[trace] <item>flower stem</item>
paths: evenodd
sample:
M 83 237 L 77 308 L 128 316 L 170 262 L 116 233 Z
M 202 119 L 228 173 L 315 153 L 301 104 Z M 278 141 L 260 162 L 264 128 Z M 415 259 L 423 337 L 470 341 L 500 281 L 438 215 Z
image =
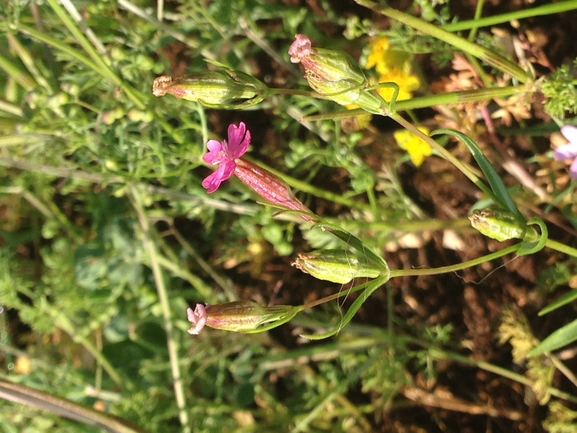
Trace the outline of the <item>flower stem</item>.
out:
M 499 258 L 516 251 L 521 247 L 521 244 L 519 243 L 490 254 L 468 261 L 453 265 L 435 268 L 423 269 L 408 269 L 390 270 L 391 278 L 401 276 L 412 276 L 435 275 L 458 271 L 490 261 Z
M 466 165 L 464 163 L 454 156 L 430 137 L 419 130 L 401 116 L 395 113 L 396 114 L 389 114 L 389 117 L 411 132 L 424 140 L 428 143 L 444 158 L 451 163 L 475 184 L 481 191 L 490 196 L 492 195 L 492 193 L 476 174 Z
M 577 0 L 567 0 L 559 2 L 543 5 L 531 8 L 522 9 L 517 11 L 471 20 L 462 21 L 441 26 L 442 29 L 451 32 L 459 31 L 492 26 L 498 24 L 507 23 L 513 20 L 516 20 L 533 17 L 553 14 L 567 11 L 577 9 Z
M 559 242 L 555 241 L 551 239 L 548 239 L 545 245 L 549 248 L 566 254 L 573 257 L 577 257 L 577 249 L 568 246 Z
M 484 61 L 495 68 L 515 78 L 519 81 L 523 83 L 530 80 L 529 76 L 524 70 L 514 63 L 500 55 L 490 50 L 447 31 L 435 25 L 403 12 L 392 8 L 388 6 L 381 6 L 369 0 L 355 0 L 358 4 L 366 7 L 372 10 L 420 31 L 423 33 L 445 42 L 463 51 Z
M 150 265 L 152 271 L 163 316 L 164 328 L 167 338 L 167 346 L 171 370 L 176 401 L 183 433 L 190 433 L 189 418 L 186 406 L 184 389 L 180 367 L 179 363 L 178 350 L 168 299 L 168 295 L 158 257 L 158 253 L 155 245 L 152 240 L 152 230 L 142 202 L 142 198 L 139 191 L 132 185 L 130 188 L 131 201 L 136 211 L 143 235 L 143 242 L 145 249 L 149 255 Z

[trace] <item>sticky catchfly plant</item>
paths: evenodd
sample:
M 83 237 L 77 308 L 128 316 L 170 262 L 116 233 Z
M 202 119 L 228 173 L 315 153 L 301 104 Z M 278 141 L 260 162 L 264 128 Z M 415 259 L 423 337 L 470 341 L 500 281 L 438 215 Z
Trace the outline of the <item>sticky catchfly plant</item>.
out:
M 570 125 L 566 125 L 561 128 L 561 132 L 565 138 L 570 142 L 559 147 L 554 150 L 554 156 L 555 160 L 564 160 L 573 159 L 573 160 L 570 166 L 570 177 L 573 179 L 577 179 L 577 127 Z

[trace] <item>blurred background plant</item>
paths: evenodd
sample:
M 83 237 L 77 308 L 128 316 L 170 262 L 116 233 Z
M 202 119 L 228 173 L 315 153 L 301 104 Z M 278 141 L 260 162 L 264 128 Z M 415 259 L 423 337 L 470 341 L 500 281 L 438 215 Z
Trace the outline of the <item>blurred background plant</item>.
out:
M 539 339 L 574 323 L 575 256 L 575 184 L 565 163 L 554 161 L 551 145 L 564 144 L 558 125 L 572 122 L 577 107 L 574 76 L 575 0 L 533 7 L 478 1 L 474 8 L 442 2 L 391 2 L 394 7 L 507 58 L 515 66 L 509 74 L 438 37 L 416 30 L 399 16 L 376 14 L 351 2 L 171 2 L 78 2 L 47 0 L 43 2 L 6 2 L 0 6 L 0 229 L 0 316 L 1 396 L 14 401 L 0 400 L 0 429 L 7 432 L 100 431 L 198 432 L 235 431 L 572 431 L 575 427 L 574 349 L 549 354 L 572 341 L 566 334 L 546 351 L 535 352 Z M 395 107 L 424 132 L 438 127 L 459 129 L 473 138 L 503 178 L 522 213 L 543 217 L 559 247 L 438 276 L 416 274 L 392 280 L 363 304 L 353 322 L 328 340 L 312 342 L 301 337 L 331 330 L 357 298 L 355 293 L 298 315 L 291 323 L 265 333 L 250 335 L 213 330 L 191 337 L 185 310 L 197 302 L 215 304 L 248 299 L 263 305 L 302 305 L 338 293 L 347 294 L 351 286 L 318 281 L 290 266 L 296 252 L 347 246 L 325 230 L 303 230 L 298 219 L 257 203 L 258 197 L 234 177 L 209 197 L 200 182 L 210 172 L 201 161 L 207 140 L 225 138 L 228 124 L 245 122 L 253 135 L 249 154 L 283 178 L 311 210 L 358 237 L 368 249 L 385 257 L 392 268 L 424 270 L 466 261 L 502 247 L 470 229 L 469 208 L 489 203 L 460 172 L 412 137 L 406 145 L 394 141 L 398 124 L 377 115 L 361 123 L 332 101 L 311 97 L 298 66 L 290 63 L 287 51 L 295 33 L 307 34 L 319 47 L 347 50 L 378 82 L 386 77 L 402 88 Z M 247 74 L 272 87 L 299 91 L 274 94 L 247 111 L 208 109 L 199 103 L 151 95 L 152 82 L 159 75 L 181 76 L 219 67 L 214 61 Z M 437 141 L 467 165 L 475 163 L 465 145 L 444 137 Z M 49 393 L 79 405 L 67 406 Z

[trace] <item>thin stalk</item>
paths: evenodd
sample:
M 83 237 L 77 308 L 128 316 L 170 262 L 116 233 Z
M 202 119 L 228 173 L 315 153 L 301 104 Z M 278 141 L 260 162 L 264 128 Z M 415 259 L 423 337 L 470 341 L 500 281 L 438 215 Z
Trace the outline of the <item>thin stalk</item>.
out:
M 47 0 L 54 11 L 73 35 L 92 60 L 98 67 L 94 71 L 98 73 L 102 76 L 121 88 L 137 107 L 142 110 L 146 109 L 146 105 L 143 101 L 143 95 L 129 85 L 117 75 L 103 59 L 102 55 L 98 53 L 94 47 L 78 27 L 75 22 L 72 21 L 69 16 L 56 0 Z
M 484 0 L 479 0 L 477 3 L 473 20 L 475 22 L 481 18 L 482 12 L 483 7 L 485 2 Z M 474 40 L 478 30 L 478 26 L 476 26 L 471 29 L 467 39 L 472 42 Z
M 113 381 L 119 385 L 123 385 L 123 382 L 119 373 L 98 349 L 85 337 L 76 333 L 76 328 L 70 319 L 58 310 L 50 306 L 46 306 L 47 313 L 52 316 L 55 322 L 56 326 L 66 332 L 71 337 L 73 341 L 81 345 L 93 356 L 97 363 L 101 365 Z
M 550 353 L 547 353 L 547 356 L 556 368 L 564 375 L 565 375 L 568 380 L 572 382 L 573 385 L 577 387 L 577 378 L 575 374 L 556 356 Z
M 448 230 L 478 232 L 471 227 L 469 218 L 460 218 L 443 220 L 437 219 L 429 219 L 393 222 L 379 221 L 346 220 L 338 218 L 322 218 L 326 221 L 335 225 L 339 225 L 344 229 L 352 227 L 368 230 L 397 231 L 404 232 L 418 232 L 440 230 Z
M 117 183 L 124 184 L 130 180 L 118 175 L 112 175 L 89 172 L 68 167 L 54 166 L 44 165 L 24 160 L 18 160 L 0 157 L 0 166 L 7 167 L 50 175 L 60 177 L 77 179 L 99 184 L 107 184 Z M 243 215 L 250 215 L 257 212 L 257 206 L 242 204 L 230 203 L 222 200 L 214 199 L 202 196 L 201 197 L 163 187 L 151 185 L 141 182 L 136 182 L 133 184 L 149 194 L 157 194 L 165 196 L 174 200 L 184 200 L 197 205 L 205 205 L 215 209 Z
M 466 102 L 487 101 L 496 98 L 501 98 L 529 92 L 525 85 L 518 86 L 496 87 L 453 92 L 416 97 L 406 100 L 395 102 L 395 111 L 397 112 L 442 105 L 455 104 Z M 317 120 L 347 118 L 359 115 L 366 114 L 366 110 L 360 109 L 345 110 L 335 113 L 307 116 L 299 120 L 303 120 L 313 121 Z M 317 96 L 314 94 L 308 96 Z M 275 91 L 278 89 L 271 89 Z
M 8 76 L 9 76 L 27 91 L 31 91 L 36 85 L 36 83 L 32 77 L 25 72 L 9 59 L 5 57 L 0 54 L 0 69 L 3 69 Z
M 445 351 L 439 349 L 431 348 L 430 354 L 437 359 L 442 360 L 448 359 L 474 366 L 512 380 L 527 386 L 532 386 L 532 380 L 522 375 L 486 362 L 469 358 L 465 356 Z M 577 403 L 577 397 L 555 388 L 549 386 L 548 391 L 553 396 Z
M 155 245 L 152 240 L 153 236 L 153 228 L 151 227 L 142 202 L 142 198 L 139 191 L 132 185 L 130 191 L 131 201 L 138 217 L 143 236 L 142 240 L 145 248 L 149 256 L 150 266 L 152 271 L 163 316 L 163 323 L 167 338 L 167 346 L 176 402 L 179 414 L 179 419 L 183 429 L 183 433 L 190 433 L 189 418 L 186 406 L 186 402 L 182 376 L 180 369 L 178 351 L 178 346 L 172 320 L 168 295 L 159 261 L 159 256 Z
M 577 258 L 577 249 L 568 246 L 559 242 L 555 241 L 551 239 L 548 239 L 545 245 L 549 248 L 566 254 L 570 256 L 575 257 Z
M 539 16 L 554 14 L 569 11 L 577 8 L 577 0 L 566 0 L 530 8 L 524 8 L 517 11 L 476 19 L 457 22 L 441 26 L 441 28 L 447 31 L 452 32 L 492 26 L 498 24 L 508 23 L 513 20 L 517 20 Z
M 490 254 L 471 260 L 457 264 L 435 268 L 423 269 L 407 269 L 391 270 L 390 273 L 391 278 L 402 276 L 412 276 L 435 275 L 458 271 L 490 261 L 499 258 L 516 251 L 521 247 L 521 244 L 519 243 Z
M 496 252 L 465 262 L 453 265 L 435 268 L 421 269 L 395 269 L 389 270 L 386 279 L 384 276 L 376 277 L 382 279 L 384 283 L 393 277 L 406 276 L 436 275 L 465 269 L 474 266 L 499 258 L 515 251 L 520 248 L 521 244 L 517 244 Z M 371 283 L 377 280 L 375 279 L 345 290 L 341 290 L 337 293 L 316 300 L 297 307 L 301 311 L 332 301 L 364 289 Z
M 0 379 L 0 398 L 25 405 L 54 413 L 90 426 L 94 426 L 106 431 L 114 433 L 146 433 L 144 430 L 128 421 L 116 416 L 111 415 L 47 393 L 23 385 Z
M 435 25 L 403 12 L 392 8 L 388 6 L 381 6 L 369 0 L 354 0 L 360 5 L 368 8 L 374 11 L 418 30 L 423 33 L 445 42 L 471 55 L 476 57 L 506 74 L 508 74 L 523 83 L 529 81 L 530 77 L 524 70 L 514 63 L 502 56 L 490 50 L 447 31 Z
M 107 56 L 107 50 L 90 27 L 86 24 L 81 15 L 76 8 L 73 3 L 69 0 L 59 0 L 62 4 L 75 21 L 80 28 L 96 49 L 101 56 Z
M 2 111 L 6 113 L 22 119 L 24 117 L 24 113 L 21 107 L 18 106 L 10 102 L 4 100 L 0 100 L 0 111 Z
M 15 51 L 22 62 L 33 76 L 35 81 L 40 85 L 46 89 L 49 95 L 55 94 L 51 85 L 36 65 L 34 59 L 29 50 L 25 48 L 15 36 L 9 33 L 5 35 L 9 42 L 11 49 Z
M 419 130 L 401 116 L 395 113 L 388 116 L 411 132 L 424 140 L 428 143 L 443 157 L 450 162 L 476 185 L 482 192 L 491 197 L 492 193 L 476 174 L 466 165 L 460 160 L 454 156 L 430 137 Z

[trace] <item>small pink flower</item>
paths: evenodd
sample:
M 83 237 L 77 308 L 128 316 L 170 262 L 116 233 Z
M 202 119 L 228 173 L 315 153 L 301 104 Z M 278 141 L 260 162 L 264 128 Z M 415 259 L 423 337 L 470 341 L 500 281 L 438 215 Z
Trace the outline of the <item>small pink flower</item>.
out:
M 205 307 L 201 304 L 197 304 L 194 311 L 190 308 L 187 309 L 187 316 L 188 320 L 194 325 L 187 331 L 193 335 L 198 335 L 204 327 L 206 323 L 207 319 L 207 315 Z
M 228 130 L 228 144 L 226 140 L 220 142 L 213 140 L 208 141 L 207 146 L 210 151 L 203 156 L 203 160 L 209 164 L 220 164 L 216 171 L 203 180 L 202 186 L 206 188 L 208 193 L 214 192 L 224 180 L 228 179 L 234 174 L 238 179 L 272 204 L 302 212 L 301 217 L 306 221 L 313 222 L 314 218 L 305 214 L 313 213 L 294 196 L 289 186 L 272 173 L 241 157 L 246 151 L 250 143 L 251 136 L 244 123 L 241 122 L 238 127 L 231 124 Z
M 255 331 L 263 324 L 281 320 L 291 314 L 294 316 L 299 309 L 291 306 L 282 305 L 263 307 L 251 301 L 234 301 L 228 303 L 204 306 L 198 303 L 193 311 L 191 307 L 187 309 L 187 318 L 193 325 L 187 332 L 193 335 L 197 335 L 201 332 L 205 325 L 212 328 L 217 329 L 238 332 L 251 332 Z
M 569 143 L 559 147 L 554 150 L 554 156 L 555 160 L 562 160 L 573 159 L 570 168 L 570 177 L 573 179 L 577 179 L 577 127 L 570 125 L 566 125 L 561 128 L 561 132 L 564 136 L 569 142 Z
M 287 53 L 291 56 L 289 60 L 293 63 L 299 63 L 304 58 L 311 54 L 311 41 L 305 36 L 301 34 L 295 34 L 295 41 L 291 45 Z
M 247 150 L 251 140 L 251 135 L 242 121 L 238 126 L 231 124 L 228 129 L 228 143 L 226 139 L 221 142 L 214 140 L 208 140 L 207 147 L 209 152 L 204 155 L 203 159 L 206 163 L 214 165 L 219 164 L 218 169 L 203 180 L 202 186 L 207 189 L 207 193 L 212 193 L 217 190 L 221 183 L 232 176 L 236 168 L 236 164 L 235 160 L 241 157 Z

